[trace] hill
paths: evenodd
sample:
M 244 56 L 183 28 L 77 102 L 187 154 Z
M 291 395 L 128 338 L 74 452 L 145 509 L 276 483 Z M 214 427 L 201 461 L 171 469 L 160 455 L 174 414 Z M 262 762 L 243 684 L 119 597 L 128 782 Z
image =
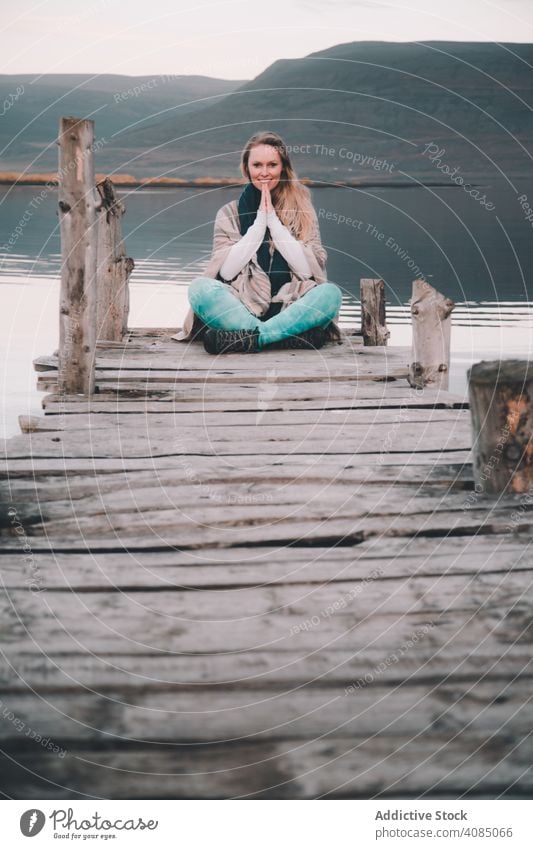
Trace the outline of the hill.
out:
M 292 149 L 295 166 L 301 177 L 330 180 L 392 181 L 449 179 L 445 169 L 479 180 L 503 174 L 514 177 L 531 173 L 533 85 L 530 67 L 533 63 L 533 45 L 453 42 L 400 43 L 354 42 L 339 45 L 298 59 L 276 61 L 253 80 L 218 92 L 202 109 L 185 107 L 139 117 L 146 99 L 129 97 L 114 118 L 123 125 L 107 137 L 103 127 L 105 109 L 94 112 L 98 136 L 108 139 L 98 153 L 97 170 L 114 169 L 139 176 L 162 175 L 169 177 L 236 177 L 240 150 L 250 134 L 261 129 L 272 129 L 280 133 Z M 64 100 L 56 110 L 47 132 L 53 137 L 58 114 L 81 114 L 73 93 L 67 110 Z M 102 90 L 94 91 L 84 85 L 84 97 L 95 99 L 84 105 L 86 114 L 102 103 Z M 123 88 L 132 88 L 131 79 Z
M 77 115 L 95 119 L 97 139 L 106 139 L 105 146 L 113 156 L 113 134 L 120 132 L 123 138 L 130 128 L 138 128 L 145 123 L 160 120 L 170 113 L 182 115 L 203 109 L 242 85 L 243 81 L 222 80 L 203 76 L 141 76 L 69 74 L 47 74 L 41 75 L 0 75 L 0 131 L 0 157 L 2 171 L 14 170 L 49 171 L 57 167 L 57 149 L 55 143 L 57 137 L 59 118 L 63 115 Z M 109 162 L 102 152 L 102 167 L 109 168 Z

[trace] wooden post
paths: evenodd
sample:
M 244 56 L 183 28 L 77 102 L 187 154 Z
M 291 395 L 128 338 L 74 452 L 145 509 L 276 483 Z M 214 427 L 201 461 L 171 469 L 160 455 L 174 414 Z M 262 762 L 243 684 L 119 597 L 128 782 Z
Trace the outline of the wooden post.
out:
M 469 396 L 473 435 L 473 466 L 476 492 L 499 493 L 505 491 L 520 493 L 533 491 L 533 363 L 514 359 L 501 361 L 483 361 L 472 366 L 468 373 L 469 383 Z
M 413 334 L 412 339 L 412 352 L 408 380 L 411 386 L 421 389 L 428 384 L 432 388 L 447 389 L 449 381 L 451 314 L 455 306 L 454 302 L 439 292 L 424 280 L 415 280 L 412 285 L 411 313 Z
M 384 281 L 380 279 L 360 279 L 361 320 L 361 332 L 365 346 L 385 346 L 390 335 L 386 326 L 385 303 L 385 292 Z
M 129 307 L 129 292 L 128 279 L 134 266 L 134 261 L 125 255 L 125 248 L 122 236 L 121 219 L 126 209 L 116 196 L 112 181 L 107 178 L 96 185 L 101 199 L 101 204 L 98 211 L 97 293 L 96 324 L 98 340 L 121 341 L 127 330 Z
M 59 211 L 62 255 L 61 272 L 58 383 L 60 392 L 92 394 L 94 390 L 94 372 L 96 305 L 96 278 L 97 244 L 94 163 L 93 159 L 94 121 L 63 116 L 60 120 L 59 155 Z

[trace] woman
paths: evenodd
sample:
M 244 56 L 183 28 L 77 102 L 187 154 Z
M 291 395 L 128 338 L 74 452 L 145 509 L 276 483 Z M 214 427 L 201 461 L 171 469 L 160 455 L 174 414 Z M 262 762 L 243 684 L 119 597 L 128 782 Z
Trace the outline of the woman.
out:
M 205 276 L 191 281 L 188 294 L 191 307 L 182 331 L 174 338 L 185 341 L 202 336 L 206 350 L 211 354 L 230 352 L 255 352 L 268 347 L 305 347 L 320 348 L 326 342 L 341 339 L 335 322 L 342 299 L 340 288 L 326 280 L 325 264 L 327 256 L 320 239 L 317 217 L 312 205 L 308 189 L 299 182 L 290 162 L 286 147 L 280 136 L 272 132 L 260 132 L 248 141 L 241 155 L 241 172 L 249 180 L 238 200 L 231 201 L 218 211 L 215 222 L 213 252 Z

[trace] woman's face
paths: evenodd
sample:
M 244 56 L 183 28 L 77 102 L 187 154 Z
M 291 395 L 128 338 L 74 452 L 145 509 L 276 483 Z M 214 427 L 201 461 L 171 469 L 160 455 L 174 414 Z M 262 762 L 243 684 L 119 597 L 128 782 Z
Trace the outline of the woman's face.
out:
M 251 181 L 255 187 L 261 190 L 264 182 L 266 182 L 270 192 L 279 184 L 282 172 L 282 164 L 280 155 L 277 149 L 270 145 L 262 144 L 251 148 L 248 163 L 248 168 Z

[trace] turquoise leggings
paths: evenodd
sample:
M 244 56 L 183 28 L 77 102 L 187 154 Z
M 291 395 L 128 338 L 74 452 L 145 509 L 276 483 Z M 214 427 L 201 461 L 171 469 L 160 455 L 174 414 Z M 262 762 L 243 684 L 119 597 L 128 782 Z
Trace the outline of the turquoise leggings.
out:
M 341 291 L 335 284 L 327 282 L 317 285 L 296 301 L 276 315 L 263 322 L 248 310 L 240 300 L 222 282 L 206 277 L 198 277 L 191 282 L 188 292 L 189 301 L 193 310 L 208 327 L 226 330 L 259 330 L 259 348 L 277 342 L 289 336 L 300 334 L 314 327 L 327 325 L 335 318 L 340 308 L 342 297 Z

